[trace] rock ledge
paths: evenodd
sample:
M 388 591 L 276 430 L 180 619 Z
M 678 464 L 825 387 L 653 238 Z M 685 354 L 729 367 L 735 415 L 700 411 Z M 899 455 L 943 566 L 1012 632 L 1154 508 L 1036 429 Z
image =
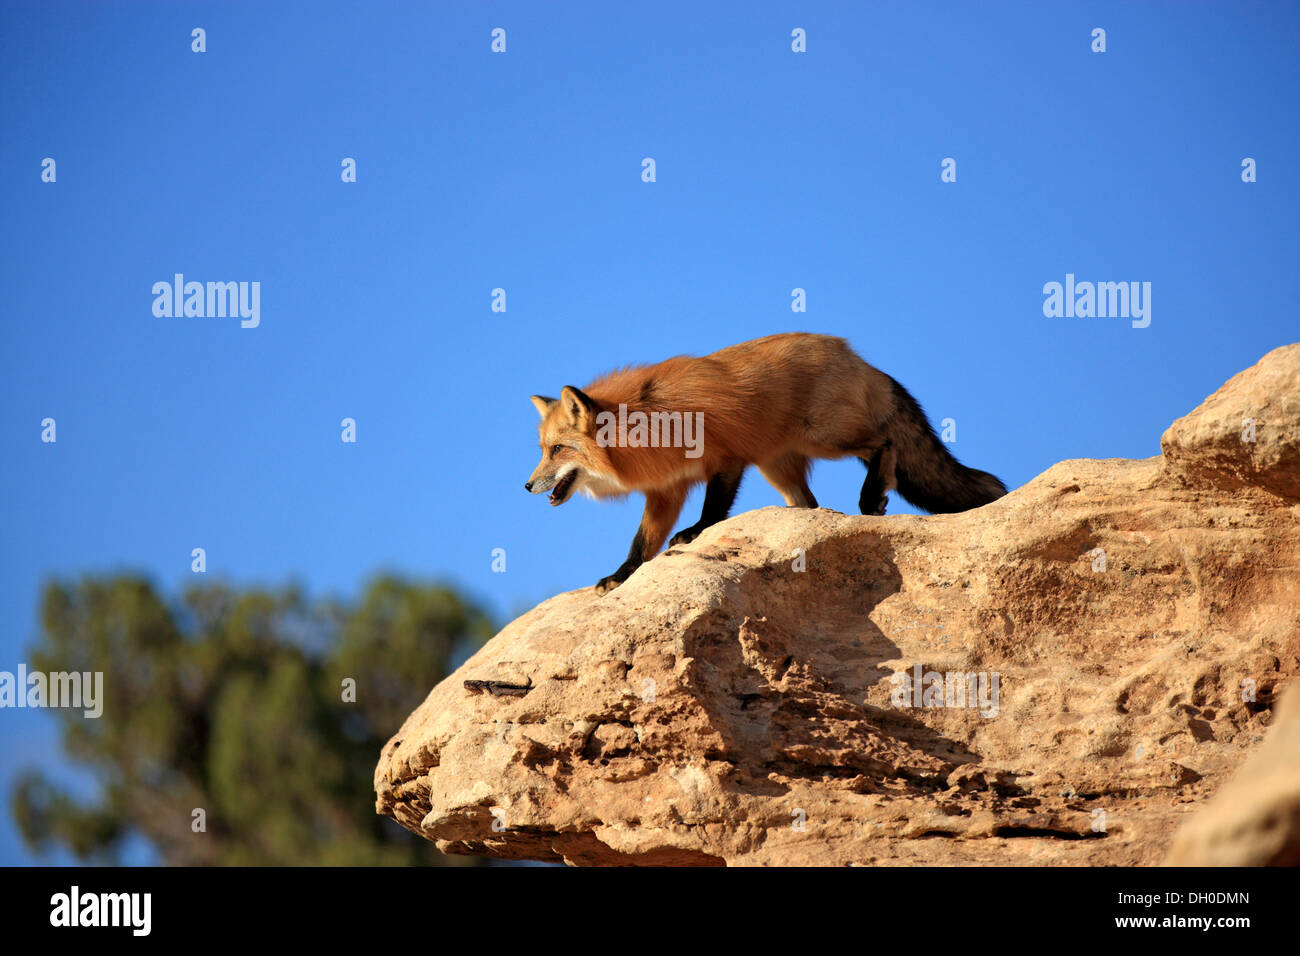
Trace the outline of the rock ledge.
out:
M 1262 742 L 1281 685 L 1300 672 L 1300 343 L 1272 351 L 1166 430 L 1156 459 L 1066 460 L 992 505 L 960 515 L 863 517 L 829 511 L 767 508 L 734 517 L 642 567 L 618 590 L 599 598 L 589 588 L 556 596 L 513 622 L 432 692 L 383 750 L 376 772 L 377 809 L 450 852 L 587 865 L 1157 864 L 1166 857 L 1175 833 Z M 1286 862 L 1300 848 L 1300 826 L 1259 838 L 1279 813 L 1300 822 L 1300 758 L 1287 775 L 1264 748 L 1255 775 L 1270 782 L 1266 801 L 1252 817 L 1251 787 L 1225 788 L 1217 826 L 1189 827 L 1172 862 Z M 930 673 L 983 676 L 984 701 L 958 693 L 902 694 L 896 674 Z M 528 689 L 506 693 L 469 679 Z M 1270 752 L 1285 755 L 1294 729 Z

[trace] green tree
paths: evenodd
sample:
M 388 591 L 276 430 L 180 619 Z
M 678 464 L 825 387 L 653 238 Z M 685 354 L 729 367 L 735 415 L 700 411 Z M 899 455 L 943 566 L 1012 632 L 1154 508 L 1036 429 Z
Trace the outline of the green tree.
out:
M 62 723 L 64 750 L 73 763 L 88 769 L 98 782 L 98 795 L 88 802 L 76 799 L 36 770 L 22 775 L 12 794 L 13 813 L 26 842 L 38 849 L 61 844 L 82 858 L 113 863 L 127 837 L 144 837 L 166 864 L 370 865 L 459 863 L 374 811 L 373 773 L 382 745 L 434 684 L 447 675 L 454 651 L 471 649 L 492 632 L 485 615 L 451 590 L 386 576 L 373 582 L 354 608 L 327 601 L 309 603 L 298 590 L 235 592 L 223 586 L 192 587 L 175 607 L 167 607 L 147 581 L 132 577 L 48 584 L 42 601 L 42 635 L 29 656 L 32 670 L 103 672 L 103 716 L 92 720 L 73 708 L 48 711 Z M 206 832 L 194 832 L 194 810 L 204 811 Z M 347 701 L 346 681 L 355 681 L 354 702 Z

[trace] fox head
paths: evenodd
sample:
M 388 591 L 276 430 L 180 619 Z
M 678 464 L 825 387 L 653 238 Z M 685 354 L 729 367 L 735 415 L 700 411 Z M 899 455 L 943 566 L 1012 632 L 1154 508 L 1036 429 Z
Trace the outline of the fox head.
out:
M 564 386 L 559 399 L 533 395 L 531 401 L 540 414 L 539 433 L 542 459 L 525 485 L 525 490 L 535 494 L 550 491 L 549 499 L 552 506 L 563 504 L 578 490 L 584 490 L 591 494 L 606 494 L 618 491 L 608 456 L 595 437 L 599 409 L 596 403 L 581 390 L 571 386 Z

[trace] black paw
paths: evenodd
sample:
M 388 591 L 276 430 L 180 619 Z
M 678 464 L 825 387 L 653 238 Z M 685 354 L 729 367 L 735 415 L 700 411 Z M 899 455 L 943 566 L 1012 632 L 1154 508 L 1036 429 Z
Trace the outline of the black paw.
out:
M 881 516 L 885 515 L 888 500 L 888 496 L 881 496 L 873 506 L 869 506 L 865 503 L 860 503 L 860 510 L 865 515 Z
M 669 542 L 668 547 L 674 547 L 680 545 L 686 545 L 691 543 L 698 537 L 702 530 L 694 526 L 682 530 L 675 535 Z
M 636 564 L 625 563 L 612 574 L 599 580 L 595 586 L 595 590 L 598 595 L 602 595 L 612 590 L 627 580 L 640 565 Z

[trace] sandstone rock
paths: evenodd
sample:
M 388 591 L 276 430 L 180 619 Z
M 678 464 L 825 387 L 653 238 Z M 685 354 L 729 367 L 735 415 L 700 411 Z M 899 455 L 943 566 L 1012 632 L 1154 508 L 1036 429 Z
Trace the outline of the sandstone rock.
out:
M 1178 866 L 1300 865 L 1300 684 L 1291 685 L 1278 709 L 1278 717 L 1260 746 L 1212 799 L 1206 808 L 1192 817 L 1179 831 L 1165 863 Z
M 1263 738 L 1277 686 L 1300 672 L 1299 344 L 1274 351 L 1169 429 L 1157 459 L 1065 461 L 988 507 L 951 516 L 847 516 L 828 510 L 768 508 L 736 516 L 644 565 L 619 589 L 598 598 L 590 588 L 559 595 L 517 619 L 432 692 L 383 750 L 375 778 L 379 809 L 449 852 L 594 865 L 1007 864 L 1156 864 L 1166 856 L 1174 830 L 1216 790 Z M 902 695 L 896 675 L 975 675 L 973 698 L 955 676 L 937 697 Z M 471 692 L 466 680 L 532 686 L 522 697 Z M 1257 447 L 1240 448 L 1240 418 L 1255 415 Z
M 1300 499 L 1300 447 L 1294 427 L 1300 419 L 1300 344 L 1274 349 L 1252 368 L 1238 374 L 1207 399 L 1196 411 L 1174 422 L 1161 439 L 1162 452 L 1171 472 L 1184 474 L 1194 482 L 1226 489 L 1238 485 L 1257 485 L 1292 499 Z

